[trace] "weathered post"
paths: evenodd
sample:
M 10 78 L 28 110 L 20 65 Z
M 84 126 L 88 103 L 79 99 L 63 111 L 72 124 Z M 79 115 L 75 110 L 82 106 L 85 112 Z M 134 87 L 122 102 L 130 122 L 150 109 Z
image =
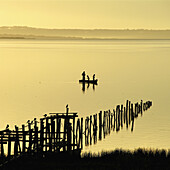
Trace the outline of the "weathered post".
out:
M 59 117 L 57 120 L 57 136 L 56 140 L 57 144 L 57 151 L 61 152 L 60 151 L 60 133 L 61 123 L 61 119 Z
M 113 122 L 114 120 L 113 125 L 113 132 L 115 130 L 116 122 L 115 109 L 113 109 L 113 115 L 114 117 Z
M 133 131 L 134 123 L 134 115 L 133 108 L 133 104 L 131 104 L 131 116 L 132 124 L 131 131 Z
M 96 143 L 97 141 L 97 129 L 98 131 L 97 124 L 97 113 L 95 116 L 95 124 L 96 128 L 95 126 L 96 132 Z
M 55 143 L 54 145 L 55 141 L 55 124 L 54 117 L 51 117 L 51 144 L 52 142 L 51 150 L 54 151 L 55 151 Z
M 40 149 L 41 155 L 43 153 L 44 143 L 44 124 L 43 119 L 40 119 Z
M 81 138 L 80 140 L 81 137 L 81 129 L 80 125 L 80 121 L 79 117 L 77 121 L 76 132 L 76 141 L 77 149 L 81 148 L 80 147 Z M 78 137 L 79 137 L 79 138 L 78 139 Z
M 111 123 L 111 131 L 113 127 L 113 113 L 111 113 L 111 119 L 110 117 L 111 121 L 110 119 Z
M 117 105 L 116 110 L 116 131 L 118 132 L 120 129 L 119 130 L 120 126 L 120 105 Z
M 126 106 L 126 127 L 128 130 L 128 109 L 129 101 L 127 99 Z
M 88 139 L 87 131 L 88 129 L 88 117 L 86 117 L 85 122 L 85 146 L 89 145 L 88 144 L 88 141 L 87 143 Z
M 15 126 L 16 135 L 15 138 L 14 151 L 14 156 L 18 156 L 18 151 L 19 139 L 18 132 L 18 128 L 19 127 Z
M 124 107 L 124 125 L 126 122 L 126 107 Z
M 83 118 L 81 118 L 81 149 L 83 149 Z
M 103 136 L 105 139 L 106 129 L 106 112 L 104 110 L 103 119 Z
M 46 122 L 46 131 L 45 135 L 46 133 L 45 140 L 45 152 L 47 152 L 47 149 L 49 145 L 48 143 L 49 139 L 48 141 L 49 135 L 49 128 L 48 117 L 45 118 Z
M 111 114 L 109 109 L 108 113 L 109 119 L 109 134 L 110 134 L 111 122 Z
M 11 132 L 9 130 L 8 139 L 8 157 L 11 157 L 11 133 L 10 135 Z
M 131 101 L 129 101 L 129 126 L 131 122 Z
M 52 117 L 49 118 L 50 122 L 48 124 L 48 132 L 49 136 L 48 134 L 49 138 L 49 151 L 52 152 Z
M 103 139 L 102 138 L 102 111 L 100 111 L 99 114 L 99 140 Z
M 121 128 L 123 128 L 123 105 L 121 105 L 121 112 L 120 110 L 121 114 Z
M 75 148 L 75 117 L 73 117 L 73 151 Z
M 32 134 L 31 123 L 28 123 L 29 137 L 29 145 L 28 152 L 31 153 L 32 143 Z
M 71 123 L 68 123 L 68 124 L 67 128 L 68 126 L 67 133 L 67 151 L 71 151 L 71 129 L 72 131 Z
M 22 128 L 23 138 L 22 151 L 24 154 L 26 150 L 25 151 L 26 147 L 26 136 L 25 129 L 25 125 L 22 125 Z
M 92 115 L 90 115 L 90 145 L 92 145 Z
M 5 157 L 4 156 L 4 150 L 3 143 L 4 145 L 3 136 L 4 135 L 2 131 L 1 134 L 1 158 Z

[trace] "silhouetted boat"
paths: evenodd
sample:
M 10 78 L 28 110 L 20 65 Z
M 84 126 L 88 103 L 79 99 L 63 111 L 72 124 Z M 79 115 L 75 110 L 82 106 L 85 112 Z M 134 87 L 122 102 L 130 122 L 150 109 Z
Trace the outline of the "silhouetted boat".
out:
M 93 84 L 97 84 L 98 79 L 94 80 L 79 80 L 80 83 L 86 83 Z

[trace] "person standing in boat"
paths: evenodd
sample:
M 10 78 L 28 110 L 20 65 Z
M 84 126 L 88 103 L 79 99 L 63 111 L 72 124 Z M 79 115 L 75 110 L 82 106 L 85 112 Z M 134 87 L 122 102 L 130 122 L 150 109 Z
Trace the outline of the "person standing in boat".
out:
M 82 80 L 85 81 L 85 74 L 86 76 L 85 72 L 85 70 L 82 74 Z
M 88 82 L 90 80 L 89 76 L 87 75 Z
M 95 73 L 93 76 L 93 82 L 95 79 Z

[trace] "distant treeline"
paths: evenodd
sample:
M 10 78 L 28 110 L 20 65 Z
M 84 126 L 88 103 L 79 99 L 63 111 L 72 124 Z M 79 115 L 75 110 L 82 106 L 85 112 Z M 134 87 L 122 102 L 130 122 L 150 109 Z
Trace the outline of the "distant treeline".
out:
M 130 30 L 130 29 L 83 29 L 51 29 L 37 28 L 27 27 L 16 26 L 12 27 L 0 27 L 0 38 L 7 37 L 11 37 L 11 39 L 14 39 L 14 37 L 23 37 L 26 39 L 48 39 L 65 40 L 69 39 L 74 40 L 80 39 L 78 40 L 94 40 L 122 40 L 129 40 L 133 39 L 136 40 L 138 39 L 143 40 L 148 39 L 146 40 L 151 40 L 170 39 L 170 30 L 158 30 L 134 29 Z
M 111 169 L 122 170 L 126 169 L 130 170 L 134 170 L 138 169 L 142 170 L 147 169 L 156 169 L 156 170 L 160 169 L 169 170 L 170 168 L 170 150 L 168 151 L 155 149 L 157 150 L 138 149 L 134 151 L 129 151 L 118 149 L 117 150 L 106 152 L 98 153 L 100 154 L 85 153 L 80 157 L 70 153 L 65 153 L 55 154 L 49 155 L 43 158 L 33 157 L 27 157 L 25 156 L 18 159 L 12 161 L 2 168 L 5 170 L 22 170 L 39 169 L 44 170 L 48 169 L 52 170 L 61 169 L 96 169 L 94 170 Z

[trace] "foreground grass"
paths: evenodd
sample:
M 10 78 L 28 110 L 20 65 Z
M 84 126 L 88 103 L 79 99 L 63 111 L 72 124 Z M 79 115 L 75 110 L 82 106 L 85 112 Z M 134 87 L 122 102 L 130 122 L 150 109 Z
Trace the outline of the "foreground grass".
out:
M 88 153 L 84 153 L 81 157 L 79 156 L 72 155 L 63 153 L 57 154 L 53 154 L 49 155 L 44 158 L 26 156 L 18 158 L 17 160 L 12 161 L 4 166 L 3 170 L 25 170 L 32 169 L 30 170 L 38 169 L 45 170 L 68 169 L 123 169 L 127 169 L 131 170 L 136 169 L 165 169 L 169 170 L 170 168 L 170 149 L 169 151 L 163 150 L 153 150 L 139 149 L 132 152 L 133 151 L 120 150 L 119 149 L 109 152 L 104 152 L 97 154 Z

